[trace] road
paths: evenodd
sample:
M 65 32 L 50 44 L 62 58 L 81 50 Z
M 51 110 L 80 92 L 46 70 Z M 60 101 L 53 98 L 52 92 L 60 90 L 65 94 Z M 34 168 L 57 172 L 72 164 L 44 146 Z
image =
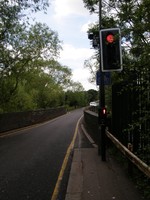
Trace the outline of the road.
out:
M 61 168 L 63 160 L 65 156 L 68 147 L 72 140 L 75 130 L 78 119 L 82 116 L 83 112 L 81 108 L 41 125 L 29 128 L 13 133 L 6 137 L 0 138 L 0 200 L 50 200 Z

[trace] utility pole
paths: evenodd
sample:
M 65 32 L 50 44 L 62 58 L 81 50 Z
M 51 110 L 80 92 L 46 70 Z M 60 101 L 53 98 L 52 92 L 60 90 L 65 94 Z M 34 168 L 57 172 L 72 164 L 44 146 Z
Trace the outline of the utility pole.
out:
M 100 56 L 101 54 L 100 49 L 99 47 L 99 65 L 100 77 L 99 94 L 99 130 L 100 138 L 98 144 L 98 154 L 102 156 L 101 157 L 102 161 L 106 161 L 106 141 L 105 126 L 106 128 L 105 122 L 106 124 L 105 119 L 103 115 L 100 116 L 100 112 L 101 113 L 103 108 L 105 108 L 105 95 L 104 78 L 104 72 L 102 72 L 101 60 L 101 56 Z M 99 0 L 99 32 L 102 28 L 102 24 L 101 26 L 102 18 L 102 0 Z

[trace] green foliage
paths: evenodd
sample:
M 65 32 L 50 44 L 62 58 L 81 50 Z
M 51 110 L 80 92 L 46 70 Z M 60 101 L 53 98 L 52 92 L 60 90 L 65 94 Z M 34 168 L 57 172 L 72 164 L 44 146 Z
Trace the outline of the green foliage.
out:
M 99 99 L 98 95 L 98 91 L 94 90 L 95 89 L 91 89 L 87 91 L 87 95 L 88 103 L 89 103 L 93 101 L 95 101 Z
M 117 83 L 125 83 L 122 85 L 125 85 L 120 92 L 121 95 L 124 94 L 130 95 L 130 99 L 134 100 L 134 105 L 132 101 L 132 107 L 130 111 L 130 116 L 125 116 L 129 118 L 130 122 L 124 130 L 128 138 L 129 132 L 139 143 L 135 153 L 145 162 L 149 164 L 150 156 L 149 158 L 150 152 L 150 111 L 150 62 L 149 64 L 150 56 L 150 20 L 150 0 L 114 0 L 110 0 L 108 1 L 102 1 L 102 28 L 119 27 L 121 28 L 122 42 L 123 64 L 123 71 L 120 73 L 112 72 L 112 84 Z M 94 57 L 94 62 L 92 58 L 85 62 L 85 67 L 87 67 L 92 71 L 92 77 L 94 73 L 98 68 L 99 52 L 96 51 Z M 83 0 L 83 1 L 88 9 L 93 12 L 98 13 L 98 11 L 92 8 L 98 8 L 98 1 L 87 0 Z M 94 31 L 98 30 L 98 24 L 90 25 L 88 32 Z M 110 99 L 110 104 L 111 98 L 110 92 L 106 91 L 106 97 Z M 136 93 L 136 98 L 134 96 Z
M 85 7 L 92 13 L 96 11 L 97 9 L 97 5 L 99 1 L 100 0 L 83 0 Z
M 123 59 L 124 70 L 120 73 L 112 73 L 112 82 L 118 82 L 125 81 L 130 83 L 126 85 L 125 91 L 127 87 L 140 92 L 138 114 L 140 111 L 143 119 L 144 116 L 145 120 L 150 119 L 150 113 L 149 109 L 150 101 L 149 95 L 150 81 L 150 66 L 149 62 L 150 58 L 150 47 L 149 43 L 150 39 L 150 24 L 148 18 L 150 16 L 150 12 L 148 8 L 150 5 L 150 0 L 136 1 L 134 0 L 130 1 L 110 0 L 108 1 L 102 1 L 102 28 L 117 27 L 121 28 L 122 37 Z M 85 67 L 89 68 L 92 74 L 92 77 L 94 76 L 99 67 L 98 60 L 99 62 L 99 55 L 97 51 L 96 51 L 95 55 L 91 58 L 85 62 Z M 88 0 L 84 2 L 86 7 L 88 8 L 95 5 L 96 6 L 98 2 L 93 0 L 93 1 Z M 89 27 L 88 33 L 89 32 L 98 30 L 98 24 Z M 142 122 L 140 120 L 141 116 L 137 119 L 140 127 Z M 147 129 L 148 133 L 150 131 Z
M 72 107 L 76 108 L 79 107 L 83 107 L 87 105 L 87 92 L 85 91 L 84 90 L 81 84 L 77 82 L 76 83 L 72 83 L 71 87 L 65 92 L 65 105 L 69 105 L 67 106 Z
M 64 100 L 65 96 L 64 91 L 71 87 L 75 90 L 78 89 L 79 93 L 83 91 L 83 87 L 77 83 L 73 83 L 71 79 L 72 73 L 70 69 L 66 66 L 61 65 L 57 60 L 61 47 L 61 43 L 56 32 L 50 29 L 46 24 L 37 23 L 30 25 L 28 15 L 31 12 L 36 12 L 40 10 L 46 10 L 47 6 L 49 5 L 48 0 L 36 0 L 26 1 L 14 0 L 10 1 L 6 0 L 2 0 L 0 6 L 0 15 L 1 19 L 0 26 L 0 94 L 0 112 L 7 112 L 20 111 L 43 108 L 56 107 L 64 104 Z M 78 105 L 83 99 L 78 97 L 78 98 Z M 79 97 L 81 95 L 75 94 Z

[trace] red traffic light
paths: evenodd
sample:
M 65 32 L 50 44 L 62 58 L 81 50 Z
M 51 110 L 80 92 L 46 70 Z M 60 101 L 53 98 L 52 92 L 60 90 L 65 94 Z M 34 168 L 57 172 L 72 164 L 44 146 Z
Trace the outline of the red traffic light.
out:
M 107 108 L 102 108 L 102 115 L 106 115 L 107 114 L 106 109 Z
M 116 40 L 115 39 L 114 35 L 110 33 L 110 34 L 107 35 L 106 40 L 108 43 L 112 43 Z
M 107 115 L 107 111 L 105 107 L 103 107 L 102 109 L 101 107 L 100 114 L 101 117 L 106 117 Z
M 106 115 L 106 108 L 102 108 L 102 114 L 105 115 Z
M 121 71 L 122 69 L 122 60 L 121 43 L 121 33 L 119 28 L 110 28 L 108 29 L 104 29 L 100 30 L 100 46 L 101 60 L 101 64 L 102 72 L 117 71 Z

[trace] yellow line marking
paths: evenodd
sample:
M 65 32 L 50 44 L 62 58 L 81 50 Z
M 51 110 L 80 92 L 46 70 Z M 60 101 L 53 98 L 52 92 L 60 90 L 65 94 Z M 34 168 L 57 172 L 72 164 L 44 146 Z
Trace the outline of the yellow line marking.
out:
M 69 159 L 69 157 L 73 148 L 74 148 L 75 141 L 77 136 L 79 123 L 83 116 L 81 116 L 78 121 L 76 126 L 74 135 L 72 140 L 68 148 L 64 159 L 63 162 L 58 178 L 53 192 L 51 200 L 57 200 L 58 195 L 60 186 L 64 173 L 65 170 Z

